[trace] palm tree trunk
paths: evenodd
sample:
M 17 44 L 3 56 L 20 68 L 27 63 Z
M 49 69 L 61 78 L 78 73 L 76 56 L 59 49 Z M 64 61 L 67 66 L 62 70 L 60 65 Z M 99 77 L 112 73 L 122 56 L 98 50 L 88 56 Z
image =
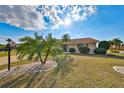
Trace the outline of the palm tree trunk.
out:
M 115 52 L 116 50 L 116 44 L 115 46 Z
M 40 53 L 38 53 L 39 59 L 40 57 L 40 61 L 43 65 L 44 62 L 42 58 Z
M 43 64 L 44 63 L 40 55 L 40 62 Z
M 44 62 L 41 56 L 39 56 L 41 64 L 41 69 L 43 69 L 45 63 Z
M 45 64 L 47 59 L 51 49 L 50 47 L 47 51 L 47 53 L 43 63 Z
M 120 47 L 121 45 L 119 43 L 118 47 L 118 51 L 120 51 Z

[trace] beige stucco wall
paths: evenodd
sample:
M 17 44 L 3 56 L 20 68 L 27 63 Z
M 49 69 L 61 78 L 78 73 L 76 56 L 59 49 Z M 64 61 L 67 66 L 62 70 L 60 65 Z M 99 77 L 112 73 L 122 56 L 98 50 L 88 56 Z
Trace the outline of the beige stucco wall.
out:
M 92 44 L 88 44 L 88 47 L 91 49 L 95 49 L 96 47 L 96 43 L 90 43 Z
M 96 47 L 96 43 L 90 43 L 92 44 L 88 44 L 88 46 L 90 49 L 90 54 L 93 54 L 94 50 Z M 76 53 L 80 53 L 79 48 L 78 49 L 77 45 L 67 45 L 68 49 L 67 48 L 68 52 L 70 48 L 75 48 L 76 52 Z
M 96 49 L 96 43 L 90 43 L 92 44 L 88 44 L 88 46 L 90 49 L 90 54 L 94 54 L 94 49 Z

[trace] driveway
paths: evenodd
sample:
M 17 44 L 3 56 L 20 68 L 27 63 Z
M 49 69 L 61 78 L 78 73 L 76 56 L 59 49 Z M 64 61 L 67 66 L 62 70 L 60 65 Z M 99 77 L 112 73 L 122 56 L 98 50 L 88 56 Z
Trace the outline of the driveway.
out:
M 5 57 L 0 57 L 0 65 L 7 64 L 8 62 L 8 57 L 7 56 Z M 16 55 L 12 56 L 11 57 L 11 62 L 13 62 L 20 61 L 18 60 Z

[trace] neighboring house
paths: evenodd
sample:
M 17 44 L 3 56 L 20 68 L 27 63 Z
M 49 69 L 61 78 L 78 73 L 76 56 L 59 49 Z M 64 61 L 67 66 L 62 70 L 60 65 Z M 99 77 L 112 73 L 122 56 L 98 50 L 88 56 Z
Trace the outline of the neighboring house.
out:
M 71 48 L 75 48 L 76 52 L 75 50 L 75 53 L 80 53 L 79 48 L 79 47 L 86 46 L 90 49 L 90 54 L 94 54 L 94 49 L 96 49 L 96 46 L 98 42 L 98 40 L 91 38 L 80 38 L 78 39 L 72 39 L 66 43 L 65 44 L 64 42 L 63 49 L 65 52 L 69 52 L 70 47 Z

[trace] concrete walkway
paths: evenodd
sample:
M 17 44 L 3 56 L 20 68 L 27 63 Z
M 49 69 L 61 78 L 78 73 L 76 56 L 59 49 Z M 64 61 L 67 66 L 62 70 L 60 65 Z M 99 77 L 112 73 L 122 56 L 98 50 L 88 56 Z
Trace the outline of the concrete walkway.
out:
M 8 62 L 8 57 L 7 56 L 5 57 L 0 57 L 0 65 L 7 64 Z M 17 58 L 16 54 L 15 56 L 11 56 L 11 62 L 14 62 L 19 61 Z
M 114 66 L 113 69 L 118 72 L 122 74 L 124 74 L 124 66 Z

